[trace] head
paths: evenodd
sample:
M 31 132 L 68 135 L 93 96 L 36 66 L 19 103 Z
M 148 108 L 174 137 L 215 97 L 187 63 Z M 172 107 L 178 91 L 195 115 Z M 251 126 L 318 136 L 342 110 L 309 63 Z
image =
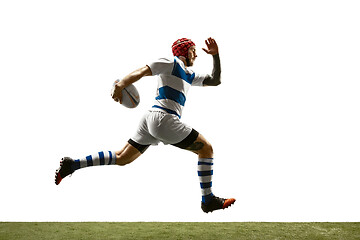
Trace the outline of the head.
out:
M 179 39 L 173 43 L 172 48 L 173 55 L 178 57 L 184 62 L 186 66 L 192 66 L 197 56 L 196 53 L 196 47 L 194 41 L 193 43 L 190 39 L 184 38 L 180 38 L 182 39 Z

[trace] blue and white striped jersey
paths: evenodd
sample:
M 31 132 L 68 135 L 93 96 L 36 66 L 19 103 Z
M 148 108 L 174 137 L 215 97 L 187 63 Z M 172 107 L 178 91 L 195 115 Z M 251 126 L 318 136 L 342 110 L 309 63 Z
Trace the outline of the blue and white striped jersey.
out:
M 169 113 L 174 114 L 181 118 L 182 111 L 186 101 L 186 96 L 191 85 L 192 86 L 203 86 L 203 82 L 206 76 L 207 75 L 199 75 L 195 73 L 190 69 L 186 68 L 184 64 L 177 56 L 172 60 L 162 58 L 148 65 L 151 70 L 153 75 L 158 75 L 158 84 L 156 96 L 155 101 L 153 108 L 160 109 Z

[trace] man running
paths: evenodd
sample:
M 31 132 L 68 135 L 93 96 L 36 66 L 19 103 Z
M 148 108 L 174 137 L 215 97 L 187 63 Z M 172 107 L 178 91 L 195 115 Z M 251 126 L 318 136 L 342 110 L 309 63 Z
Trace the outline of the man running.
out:
M 201 207 L 203 211 L 207 213 L 215 210 L 227 208 L 235 202 L 234 198 L 227 199 L 216 197 L 212 192 L 213 158 L 213 150 L 211 144 L 199 133 L 194 129 L 180 121 L 181 116 L 186 100 L 186 96 L 188 91 L 191 86 L 216 86 L 221 83 L 220 78 L 221 71 L 218 47 L 216 42 L 212 37 L 204 41 L 207 47 L 202 49 L 207 53 L 213 56 L 213 70 L 211 75 L 202 75 L 195 73 L 187 67 L 193 66 L 195 60 L 197 56 L 194 42 L 186 38 L 181 38 L 174 42 L 172 46 L 172 50 L 174 58 L 170 60 L 163 58 L 158 60 L 138 69 L 126 76 L 120 81 L 116 83 L 115 88 L 112 94 L 114 101 L 121 102 L 123 89 L 133 83 L 145 76 L 157 76 L 158 82 L 158 86 L 154 104 L 151 109 L 144 115 L 134 136 L 130 138 L 122 150 L 118 151 L 104 151 L 75 160 L 65 156 L 60 163 L 60 167 L 56 170 L 55 181 L 57 186 L 63 179 L 78 169 L 91 166 L 116 164 L 122 166 L 132 162 L 145 152 L 150 145 L 156 145 L 160 142 L 166 144 L 170 144 L 179 148 L 191 151 L 198 155 L 198 174 L 200 182 L 202 196 Z

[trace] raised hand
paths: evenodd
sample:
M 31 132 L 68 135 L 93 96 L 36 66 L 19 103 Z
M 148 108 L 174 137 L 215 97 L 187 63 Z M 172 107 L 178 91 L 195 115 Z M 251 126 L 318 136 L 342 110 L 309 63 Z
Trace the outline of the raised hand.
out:
M 208 54 L 214 55 L 218 54 L 218 47 L 216 41 L 212 38 L 211 37 L 206 40 L 205 41 L 206 47 L 207 45 L 207 49 L 203 48 L 202 49 Z

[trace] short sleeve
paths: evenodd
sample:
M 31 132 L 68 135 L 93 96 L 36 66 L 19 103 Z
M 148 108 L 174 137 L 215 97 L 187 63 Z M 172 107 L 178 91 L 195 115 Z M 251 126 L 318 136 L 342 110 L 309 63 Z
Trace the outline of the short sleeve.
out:
M 165 58 L 161 58 L 156 61 L 149 64 L 146 64 L 150 67 L 152 74 L 152 75 L 169 74 L 171 74 L 174 64 L 174 61 Z
M 205 74 L 196 74 L 195 72 L 195 76 L 192 83 L 192 86 L 203 86 L 203 82 L 205 79 L 207 75 Z

